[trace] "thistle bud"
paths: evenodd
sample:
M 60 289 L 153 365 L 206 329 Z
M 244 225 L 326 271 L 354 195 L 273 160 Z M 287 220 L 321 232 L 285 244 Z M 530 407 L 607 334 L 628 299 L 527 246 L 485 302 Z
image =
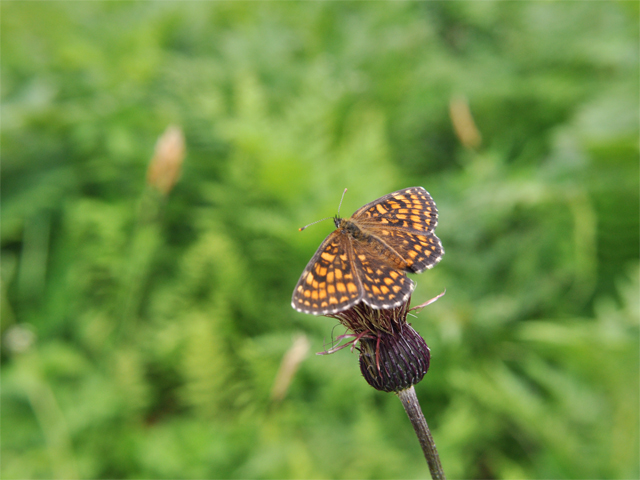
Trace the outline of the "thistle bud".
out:
M 408 311 L 420 309 L 432 303 L 442 296 L 445 292 L 416 307 L 409 309 L 410 298 L 398 307 L 387 309 L 375 309 L 363 302 L 359 303 L 344 311 L 326 316 L 338 319 L 346 328 L 353 332 L 339 338 L 355 337 L 352 341 L 323 353 L 332 353 L 339 349 L 350 345 L 360 351 L 360 369 L 366 381 L 376 389 L 388 392 L 398 392 L 414 385 L 421 381 L 428 370 L 430 362 L 430 351 L 424 339 L 406 322 Z
M 428 371 L 430 360 L 430 351 L 424 339 L 408 324 L 403 324 L 393 333 L 379 332 L 377 339 L 365 337 L 360 342 L 360 355 L 359 359 L 361 372 L 367 382 L 376 389 L 387 392 L 397 392 L 410 387 L 420 382 Z

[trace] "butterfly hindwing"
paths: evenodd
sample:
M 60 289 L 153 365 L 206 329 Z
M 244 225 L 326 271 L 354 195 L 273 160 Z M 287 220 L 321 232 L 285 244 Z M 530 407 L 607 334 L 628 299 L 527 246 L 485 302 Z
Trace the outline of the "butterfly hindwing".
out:
M 355 268 L 364 290 L 363 301 L 373 308 L 394 308 L 407 301 L 416 284 L 402 272 L 384 262 L 379 261 L 379 256 L 370 243 L 353 242 Z
M 444 253 L 441 242 L 435 234 L 431 233 L 418 234 L 400 228 L 396 229 L 388 228 L 386 229 L 377 229 L 371 234 L 375 236 L 388 247 L 392 249 L 402 257 L 406 264 L 404 270 L 414 273 L 420 273 L 426 269 L 431 268 L 440 261 Z

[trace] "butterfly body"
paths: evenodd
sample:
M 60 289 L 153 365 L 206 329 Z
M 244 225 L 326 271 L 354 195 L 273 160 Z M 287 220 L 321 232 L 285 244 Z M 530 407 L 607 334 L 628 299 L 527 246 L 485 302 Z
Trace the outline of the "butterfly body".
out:
M 440 242 L 433 232 L 437 223 L 437 210 L 431 196 L 421 187 L 412 187 L 391 193 L 360 208 L 349 219 L 333 218 L 336 229 L 322 243 L 304 271 L 294 290 L 291 306 L 299 311 L 319 315 L 333 314 L 345 310 L 362 301 L 374 308 L 395 308 L 408 299 L 416 284 L 406 276 L 404 272 L 419 273 L 436 264 L 444 253 Z

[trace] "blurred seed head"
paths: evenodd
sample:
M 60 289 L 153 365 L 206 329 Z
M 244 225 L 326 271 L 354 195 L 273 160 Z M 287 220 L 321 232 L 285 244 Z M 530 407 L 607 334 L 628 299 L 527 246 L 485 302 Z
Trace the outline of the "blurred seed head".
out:
M 308 354 L 310 343 L 306 335 L 302 334 L 295 337 L 292 345 L 285 354 L 282 360 L 272 388 L 271 395 L 272 401 L 280 401 L 285 397 L 291 382 L 301 363 Z
M 32 326 L 28 324 L 18 324 L 8 328 L 4 335 L 3 340 L 4 345 L 7 350 L 12 353 L 15 354 L 23 353 L 29 350 L 36 340 L 36 335 Z
M 466 148 L 475 149 L 481 145 L 482 137 L 475 123 L 468 104 L 466 97 L 459 96 L 451 99 L 449 105 L 450 115 L 455 132 L 460 141 Z
M 147 173 L 147 183 L 165 196 L 169 193 L 180 178 L 182 166 L 186 152 L 185 139 L 182 130 L 176 126 L 169 126 L 156 143 L 155 152 L 154 156 L 151 161 Z

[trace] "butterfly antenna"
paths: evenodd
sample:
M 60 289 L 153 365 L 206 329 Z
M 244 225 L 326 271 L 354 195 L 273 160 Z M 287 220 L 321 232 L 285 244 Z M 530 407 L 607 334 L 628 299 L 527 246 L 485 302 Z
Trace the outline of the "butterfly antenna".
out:
M 302 231 L 311 226 L 322 221 L 332 218 L 333 217 L 325 217 L 325 218 L 318 220 L 307 225 L 303 227 L 299 228 L 299 231 Z M 347 191 L 347 189 L 346 187 L 343 193 L 339 206 L 338 211 L 338 215 L 340 210 L 340 209 L 344 196 Z
M 347 188 L 345 188 L 342 195 L 340 203 L 338 209 L 338 216 L 339 214 L 342 202 L 347 191 Z
M 332 218 L 333 217 L 327 217 L 322 219 L 321 219 L 311 223 L 303 227 L 299 228 L 299 231 L 302 231 L 311 226 L 322 221 Z

